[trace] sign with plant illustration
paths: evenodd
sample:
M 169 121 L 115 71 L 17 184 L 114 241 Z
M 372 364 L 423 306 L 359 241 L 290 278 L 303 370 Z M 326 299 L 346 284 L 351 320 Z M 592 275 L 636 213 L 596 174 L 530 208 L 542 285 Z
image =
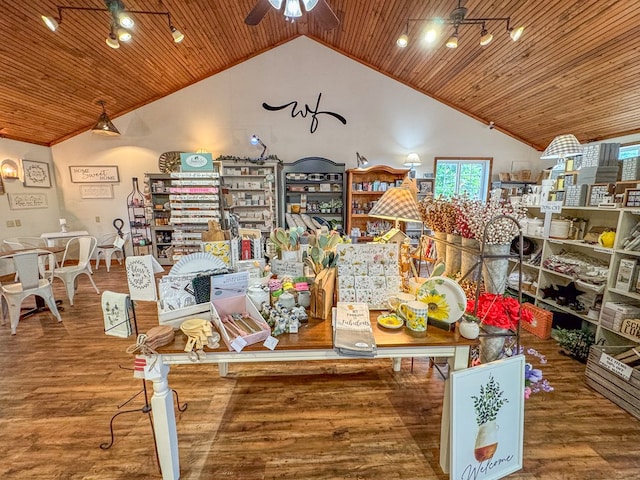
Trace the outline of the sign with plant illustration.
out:
M 518 355 L 506 359 L 451 373 L 451 411 L 452 415 L 451 430 L 451 473 L 450 478 L 458 480 L 493 480 L 502 478 L 521 469 L 523 461 L 523 427 L 524 421 L 525 359 L 524 355 Z

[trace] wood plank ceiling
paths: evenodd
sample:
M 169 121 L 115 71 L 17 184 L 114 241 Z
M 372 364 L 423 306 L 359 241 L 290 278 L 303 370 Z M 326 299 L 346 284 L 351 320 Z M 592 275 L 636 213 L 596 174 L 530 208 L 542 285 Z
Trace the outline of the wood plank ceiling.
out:
M 511 42 L 503 22 L 486 25 L 495 35 L 491 45 L 479 47 L 480 26 L 461 26 L 458 49 L 451 50 L 441 43 L 427 50 L 417 39 L 425 22 L 409 22 L 410 46 L 400 50 L 395 42 L 411 18 L 448 17 L 458 0 L 327 0 L 340 19 L 339 28 L 323 31 L 311 12 L 292 25 L 272 9 L 257 27 L 246 26 L 243 20 L 257 0 L 123 0 L 129 10 L 170 11 L 174 25 L 186 35 L 182 44 L 173 44 L 165 16 L 137 15 L 134 41 L 114 51 L 105 44 L 110 19 L 108 12 L 65 11 L 58 32 L 50 32 L 39 19 L 41 14 L 57 16 L 57 6 L 105 8 L 102 0 L 1 1 L 0 27 L 4 33 L 0 48 L 0 136 L 43 145 L 54 144 L 90 128 L 99 115 L 98 99 L 104 99 L 112 119 L 221 71 L 302 34 L 306 35 L 415 89 L 484 122 L 493 122 L 497 128 L 542 151 L 557 133 L 574 133 L 582 143 L 639 132 L 640 96 L 635 85 L 640 71 L 640 1 L 632 0 L 467 0 L 468 17 L 511 17 L 511 24 L 527 27 L 520 42 Z

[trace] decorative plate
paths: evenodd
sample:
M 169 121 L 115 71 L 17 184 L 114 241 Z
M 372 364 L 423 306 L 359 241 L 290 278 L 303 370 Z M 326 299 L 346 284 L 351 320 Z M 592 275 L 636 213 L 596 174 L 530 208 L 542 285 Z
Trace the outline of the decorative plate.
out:
M 176 172 L 180 171 L 181 161 L 180 156 L 181 152 L 177 151 L 168 151 L 170 152 L 165 152 L 160 155 L 158 163 L 159 169 L 161 173 L 169 173 Z
M 420 286 L 417 293 L 417 300 L 424 302 L 429 306 L 428 317 L 434 319 L 443 321 L 447 323 L 453 323 L 460 319 L 465 311 L 467 299 L 465 293 L 458 283 L 448 277 L 430 277 L 425 283 Z
M 202 252 L 197 252 L 182 257 L 170 270 L 169 275 L 180 275 L 211 270 L 219 270 L 227 268 L 227 265 L 219 258 L 208 253 Z
M 377 323 L 382 327 L 390 329 L 398 329 L 403 327 L 404 321 L 399 317 L 395 314 L 391 313 L 392 314 L 382 314 L 377 317 Z

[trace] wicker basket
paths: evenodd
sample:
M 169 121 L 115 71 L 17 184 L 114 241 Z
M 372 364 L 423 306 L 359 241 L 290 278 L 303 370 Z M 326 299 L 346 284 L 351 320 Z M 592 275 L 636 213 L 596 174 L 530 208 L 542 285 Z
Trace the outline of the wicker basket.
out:
M 533 319 L 531 323 L 525 321 L 521 322 L 521 328 L 542 339 L 549 339 L 551 335 L 552 322 L 553 318 L 553 313 L 547 310 L 529 303 L 522 304 L 522 308 L 531 312 L 533 316 Z
M 499 180 L 502 182 L 507 182 L 511 180 L 511 176 L 510 173 L 506 172 L 502 172 L 498 174 L 499 176 Z

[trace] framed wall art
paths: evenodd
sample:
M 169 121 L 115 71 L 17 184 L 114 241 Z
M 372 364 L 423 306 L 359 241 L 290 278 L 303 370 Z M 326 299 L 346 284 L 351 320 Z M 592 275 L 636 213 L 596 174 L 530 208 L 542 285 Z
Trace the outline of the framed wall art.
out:
M 36 187 L 49 188 L 52 186 L 48 163 L 28 160 L 22 160 L 23 176 L 24 178 L 23 183 L 25 187 Z
M 113 188 L 113 184 L 87 184 L 85 185 L 80 185 L 80 190 L 81 198 L 86 199 L 110 199 L 114 197 Z
M 8 194 L 9 207 L 13 210 L 48 208 L 48 202 L 47 195 L 43 193 L 35 193 L 31 194 L 27 193 L 21 193 L 19 194 Z
M 450 434 L 451 446 L 451 465 L 450 478 L 461 479 L 488 480 L 500 479 L 521 469 L 523 465 L 523 444 L 525 369 L 524 355 L 518 355 L 506 359 L 492 362 L 468 369 L 451 372 L 451 388 L 450 409 L 452 417 Z
M 119 183 L 119 172 L 117 166 L 113 165 L 113 166 L 69 166 L 71 182 L 75 183 Z
M 418 194 L 421 195 L 432 194 L 433 192 L 433 184 L 434 180 L 432 179 L 416 179 L 417 183 L 418 190 Z

